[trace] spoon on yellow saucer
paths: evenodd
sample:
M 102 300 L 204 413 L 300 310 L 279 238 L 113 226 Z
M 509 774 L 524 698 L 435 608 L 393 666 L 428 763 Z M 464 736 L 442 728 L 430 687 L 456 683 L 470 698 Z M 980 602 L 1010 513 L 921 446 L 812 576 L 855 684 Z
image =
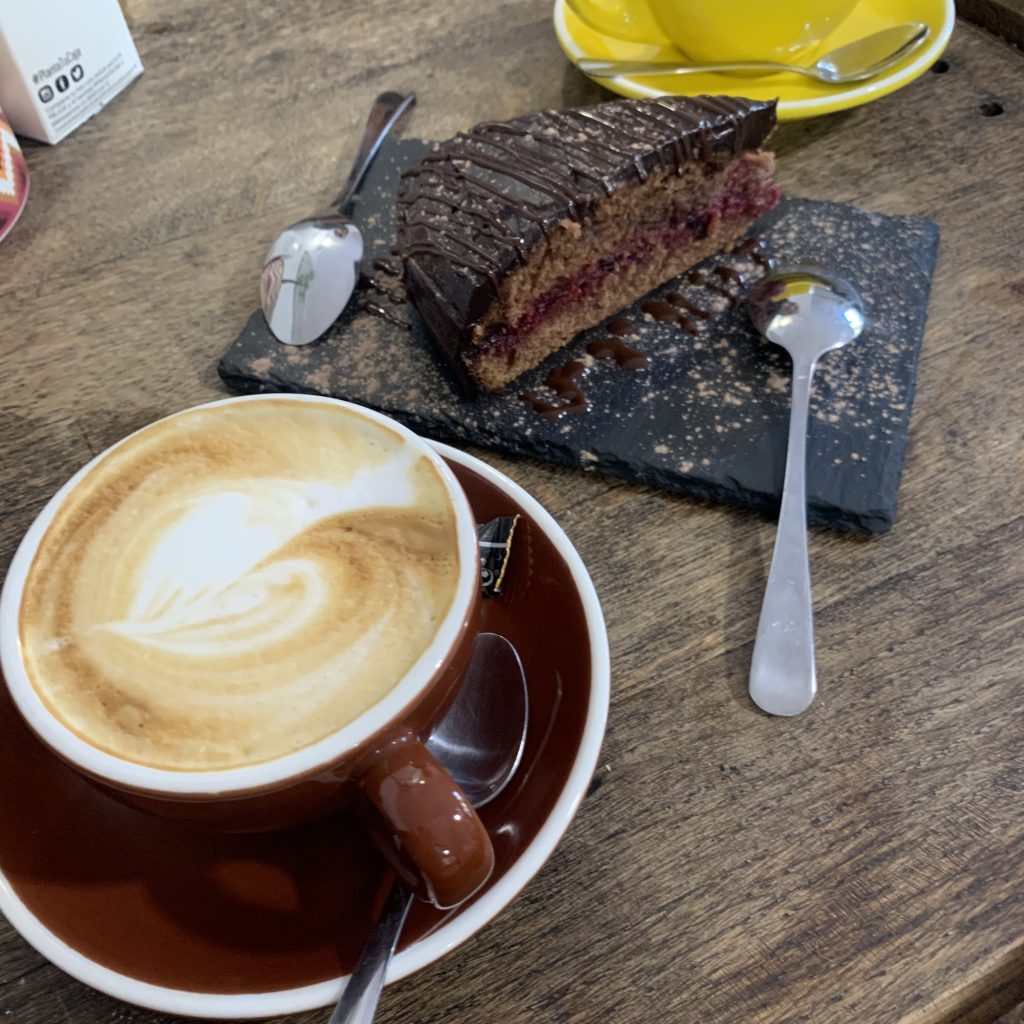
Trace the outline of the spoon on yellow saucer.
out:
M 577 67 L 585 74 L 594 78 L 608 78 L 621 76 L 670 75 L 716 72 L 735 72 L 769 74 L 784 72 L 800 74 L 828 84 L 840 85 L 869 79 L 901 61 L 923 44 L 929 34 L 929 27 L 922 23 L 907 23 L 880 31 L 826 53 L 812 66 L 791 65 L 777 62 L 680 63 L 640 61 L 612 61 L 583 58 L 576 61 Z

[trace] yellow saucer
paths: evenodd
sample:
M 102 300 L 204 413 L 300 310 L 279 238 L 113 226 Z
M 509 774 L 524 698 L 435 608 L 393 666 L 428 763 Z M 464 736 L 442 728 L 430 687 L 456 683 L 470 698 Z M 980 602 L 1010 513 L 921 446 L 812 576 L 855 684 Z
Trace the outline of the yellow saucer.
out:
M 955 24 L 954 0 L 863 0 L 817 51 L 806 54 L 803 60 L 810 65 L 820 54 L 892 25 L 913 21 L 926 23 L 931 30 L 924 46 L 886 72 L 870 80 L 845 86 L 830 86 L 799 75 L 783 73 L 759 77 L 709 73 L 678 76 L 622 77 L 594 80 L 614 92 L 634 98 L 664 95 L 734 94 L 756 99 L 778 98 L 778 120 L 799 119 L 855 107 L 896 91 L 924 73 L 945 49 Z M 567 6 L 565 0 L 555 0 L 553 21 L 556 35 L 565 54 L 573 62 L 581 58 L 678 61 L 685 64 L 686 58 L 673 47 L 630 43 L 607 37 L 586 26 Z

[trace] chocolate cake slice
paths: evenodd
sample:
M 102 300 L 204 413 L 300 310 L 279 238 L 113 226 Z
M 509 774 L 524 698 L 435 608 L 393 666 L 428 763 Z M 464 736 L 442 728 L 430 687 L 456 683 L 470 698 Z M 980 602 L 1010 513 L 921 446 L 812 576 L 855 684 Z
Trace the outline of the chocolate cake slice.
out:
M 741 236 L 754 218 L 773 207 L 778 199 L 771 155 L 759 148 L 775 126 L 775 104 L 730 96 L 613 101 L 581 109 L 532 113 L 506 122 L 481 124 L 439 145 L 403 174 L 398 197 L 398 240 L 408 292 L 448 361 L 469 390 L 498 391 L 570 339 Z

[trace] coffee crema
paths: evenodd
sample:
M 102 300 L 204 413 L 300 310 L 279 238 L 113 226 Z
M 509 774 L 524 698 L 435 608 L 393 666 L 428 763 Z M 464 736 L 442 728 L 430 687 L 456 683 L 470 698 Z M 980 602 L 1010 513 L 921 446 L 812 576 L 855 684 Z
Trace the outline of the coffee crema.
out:
M 63 501 L 38 548 L 26 580 L 19 621 L 23 658 L 31 683 L 53 715 L 88 743 L 121 758 L 154 768 L 213 771 L 263 762 L 313 744 L 356 719 L 393 689 L 431 643 L 452 605 L 460 574 L 456 520 L 448 492 L 435 466 L 396 432 L 343 407 L 275 398 L 197 409 L 155 424 L 123 443 L 94 466 Z

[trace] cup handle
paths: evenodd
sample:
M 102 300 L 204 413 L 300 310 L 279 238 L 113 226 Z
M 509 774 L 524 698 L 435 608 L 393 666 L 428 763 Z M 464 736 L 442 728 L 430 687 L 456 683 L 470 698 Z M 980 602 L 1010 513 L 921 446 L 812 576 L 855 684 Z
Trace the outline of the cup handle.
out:
M 371 833 L 403 881 L 421 896 L 443 910 L 454 907 L 473 895 L 489 878 L 494 868 L 494 854 L 488 832 L 458 785 L 411 731 L 406 730 L 387 736 L 360 765 L 360 789 L 384 826 L 384 833 L 371 822 Z
M 645 0 L 566 0 L 568 6 L 584 23 L 601 34 L 626 41 L 656 45 L 674 45 L 660 26 Z

